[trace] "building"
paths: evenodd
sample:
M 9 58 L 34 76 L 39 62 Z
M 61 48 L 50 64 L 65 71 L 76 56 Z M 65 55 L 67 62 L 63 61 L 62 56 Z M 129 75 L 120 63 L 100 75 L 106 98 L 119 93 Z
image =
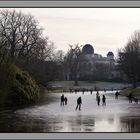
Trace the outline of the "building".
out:
M 77 75 L 77 78 L 80 80 L 111 80 L 120 79 L 121 77 L 121 75 L 119 71 L 118 72 L 118 67 L 116 62 L 115 61 L 113 52 L 110 51 L 108 52 L 106 57 L 104 57 L 100 54 L 95 53 L 94 50 L 93 46 L 89 44 L 85 44 L 87 45 L 84 45 L 81 51 L 81 54 L 79 63 L 78 67 L 79 67 Z M 70 72 L 66 72 L 66 80 L 74 80 L 74 75 L 69 71 Z

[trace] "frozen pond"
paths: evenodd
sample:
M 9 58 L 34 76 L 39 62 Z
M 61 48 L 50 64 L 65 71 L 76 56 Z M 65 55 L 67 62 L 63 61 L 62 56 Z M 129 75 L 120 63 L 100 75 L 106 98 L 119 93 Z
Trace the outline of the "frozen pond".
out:
M 91 96 L 90 92 L 85 92 L 83 96 L 82 92 L 74 93 L 64 93 L 64 96 L 67 96 L 68 100 L 68 105 L 60 107 L 60 98 L 63 93 L 52 93 L 46 94 L 46 102 L 43 104 L 37 105 L 30 107 L 14 111 L 0 112 L 0 132 L 140 132 L 140 104 L 129 104 L 126 97 L 121 97 L 117 100 L 115 100 L 114 95 L 111 90 L 106 92 L 102 91 L 103 92 L 99 92 L 102 98 L 102 94 L 106 94 L 107 102 L 106 106 L 97 106 L 96 99 L 96 94 L 94 91 Z M 82 98 L 82 104 L 81 111 L 75 109 L 76 105 L 76 101 L 79 96 L 83 97 Z M 112 93 L 111 94 L 106 93 Z

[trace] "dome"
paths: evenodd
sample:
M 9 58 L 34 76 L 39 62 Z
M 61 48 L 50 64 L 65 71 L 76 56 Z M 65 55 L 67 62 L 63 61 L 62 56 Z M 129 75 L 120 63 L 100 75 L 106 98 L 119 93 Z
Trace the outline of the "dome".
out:
M 107 56 L 114 56 L 113 52 L 108 52 Z
M 94 54 L 94 48 L 91 46 L 93 45 L 87 44 L 84 46 L 83 45 L 82 52 L 84 54 Z

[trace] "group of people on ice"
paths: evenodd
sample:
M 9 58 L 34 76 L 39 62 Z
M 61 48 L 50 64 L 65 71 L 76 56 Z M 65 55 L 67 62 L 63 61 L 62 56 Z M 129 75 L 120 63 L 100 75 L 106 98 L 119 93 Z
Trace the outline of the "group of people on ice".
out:
M 129 103 L 135 102 L 134 103 L 138 104 L 138 98 L 136 97 L 131 93 L 129 93 L 127 97 L 128 97 Z M 118 99 L 119 94 L 118 90 L 115 94 L 115 99 Z
M 67 102 L 68 100 L 66 96 L 65 98 L 63 93 L 61 97 L 61 101 L 60 105 L 62 106 L 67 105 Z
M 61 99 L 60 107 L 61 106 L 67 105 L 67 102 L 68 100 L 66 96 L 64 98 L 64 94 L 62 94 Z M 81 106 L 82 102 L 81 96 L 77 99 L 77 103 L 76 110 L 78 109 L 81 110 Z
M 96 97 L 97 104 L 99 107 L 100 103 L 100 96 L 98 91 L 97 90 Z M 105 95 L 102 95 L 102 105 L 106 105 L 106 99 Z
M 130 104 L 131 103 L 132 103 L 133 100 L 135 103 L 138 103 L 138 99 L 133 97 L 132 93 L 131 93 L 127 96 Z M 63 93 L 61 97 L 61 101 L 60 105 L 62 106 L 67 105 L 67 102 L 68 100 L 66 96 L 65 98 Z M 81 110 L 82 99 L 81 96 L 77 98 L 77 100 L 76 111 L 77 109 Z M 100 103 L 101 99 L 99 98 L 101 98 L 99 94 L 99 92 L 97 89 L 96 97 L 97 105 L 100 106 Z M 102 98 L 102 105 L 106 106 L 106 97 L 103 93 Z M 115 99 L 118 99 L 119 94 L 118 90 L 115 94 Z M 84 90 L 82 92 L 84 95 Z M 92 95 L 92 90 L 91 93 Z
M 131 103 L 134 101 L 134 103 L 138 104 L 138 98 L 133 96 L 132 92 L 131 94 L 130 92 L 128 96 L 127 96 L 130 104 Z
M 61 101 L 60 105 L 62 106 L 67 105 L 67 102 L 68 100 L 66 96 L 65 98 L 63 93 L 61 97 Z M 81 96 L 77 98 L 77 100 L 76 111 L 77 109 L 81 110 L 82 99 Z M 100 104 L 100 96 L 98 90 L 96 96 L 97 105 L 99 106 Z M 102 97 L 102 105 L 106 105 L 106 98 L 104 94 Z

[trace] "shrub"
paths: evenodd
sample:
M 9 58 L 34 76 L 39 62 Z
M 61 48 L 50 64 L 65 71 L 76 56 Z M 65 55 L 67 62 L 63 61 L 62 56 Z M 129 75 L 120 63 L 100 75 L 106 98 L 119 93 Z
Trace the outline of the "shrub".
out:
M 23 71 L 9 61 L 9 59 L 0 51 L 0 88 L 0 106 L 13 106 L 20 105 L 29 104 L 38 100 L 39 98 L 39 91 L 38 87 L 36 83 L 30 76 L 27 72 Z

